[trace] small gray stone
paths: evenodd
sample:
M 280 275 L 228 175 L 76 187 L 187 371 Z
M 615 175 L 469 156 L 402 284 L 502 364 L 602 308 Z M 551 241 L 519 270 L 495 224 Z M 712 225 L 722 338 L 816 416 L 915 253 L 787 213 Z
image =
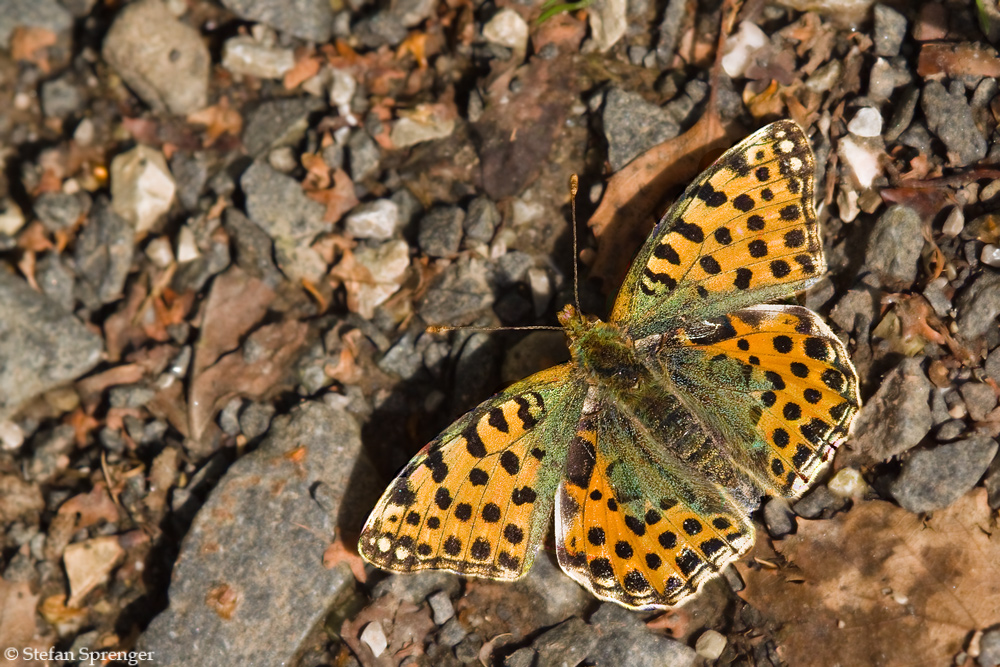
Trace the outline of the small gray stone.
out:
M 965 422 L 960 419 L 951 419 L 940 425 L 936 433 L 936 439 L 940 442 L 948 442 L 957 439 L 965 430 Z
M 407 30 L 399 18 L 388 12 L 378 12 L 373 15 L 359 21 L 352 26 L 352 36 L 359 40 L 362 45 L 370 49 L 377 49 L 383 46 L 395 46 L 401 43 L 407 36 Z
M 75 304 L 74 290 L 75 278 L 73 273 L 60 255 L 53 253 L 48 253 L 37 262 L 35 269 L 35 278 L 43 293 L 68 312 L 72 312 Z
M 224 6 L 238 16 L 246 20 L 259 22 L 304 40 L 320 43 L 329 41 L 333 33 L 334 15 L 331 3 L 326 0 L 221 0 Z
M 1000 273 L 986 268 L 971 284 L 962 291 L 956 302 L 957 315 L 956 320 L 959 335 L 968 341 L 973 341 L 985 336 L 988 330 L 997 326 L 996 318 L 1000 313 Z
M 71 194 L 62 192 L 47 192 L 38 196 L 33 205 L 33 210 L 46 229 L 53 232 L 65 229 L 79 221 L 80 217 L 89 212 L 91 205 L 90 197 L 84 192 Z
M 967 382 L 960 387 L 959 391 L 964 401 L 970 417 L 974 422 L 980 422 L 985 420 L 987 416 L 997 404 L 997 397 L 992 387 L 984 383 L 972 382 Z
M 46 116 L 64 119 L 84 109 L 85 100 L 81 94 L 80 87 L 71 75 L 65 75 L 58 78 L 44 82 L 40 87 L 40 94 L 42 109 Z
M 482 649 L 483 643 L 479 636 L 475 634 L 470 634 L 463 639 L 453 650 L 455 656 L 462 664 L 481 664 L 478 660 L 479 651 Z
M 613 171 L 618 171 L 641 153 L 678 134 L 680 126 L 663 108 L 649 103 L 638 94 L 615 87 L 607 92 L 602 118 L 605 136 L 608 143 L 608 157 Z
M 198 31 L 176 19 L 161 0 L 140 0 L 129 4 L 120 10 L 105 38 L 102 51 L 104 57 L 134 92 L 156 111 L 185 115 L 207 106 L 211 56 Z
M 381 157 L 379 147 L 368 133 L 362 129 L 356 129 L 347 140 L 347 152 L 349 171 L 352 181 L 359 183 L 367 179 L 377 176 L 380 170 L 380 161 Z
M 795 527 L 795 522 L 794 515 L 787 501 L 783 498 L 772 498 L 764 505 L 763 514 L 764 522 L 771 537 L 778 539 L 791 533 Z
M 921 106 L 928 121 L 929 129 L 937 135 L 947 147 L 950 160 L 953 166 L 960 167 L 967 166 L 984 158 L 987 153 L 987 141 L 975 123 L 970 105 L 965 96 L 954 91 L 950 92 L 939 81 L 929 81 L 924 84 L 921 102 Z
M 492 305 L 494 298 L 492 290 L 486 279 L 486 264 L 480 260 L 472 258 L 461 258 L 450 266 L 438 277 L 433 280 L 427 292 L 418 304 L 418 312 L 426 323 L 433 325 L 461 326 L 467 324 Z
M 464 626 L 457 617 L 453 617 L 444 624 L 439 633 L 438 638 L 441 643 L 448 646 L 455 646 L 467 636 L 468 632 Z
M 373 593 L 373 598 L 378 598 L 388 594 L 413 604 L 420 604 L 433 593 L 437 591 L 443 591 L 452 596 L 458 596 L 460 589 L 460 580 L 451 573 L 439 570 L 425 570 L 413 574 L 391 575 L 376 584 Z
M 884 133 L 885 142 L 895 142 L 900 136 L 911 125 L 920 96 L 920 91 L 914 86 L 908 86 L 898 95 L 894 105 L 895 109 Z
M 298 181 L 276 171 L 266 164 L 258 161 L 245 171 L 240 180 L 240 185 L 246 197 L 246 210 L 249 218 L 267 232 L 273 240 L 309 241 L 318 233 L 329 230 L 329 226 L 324 220 L 325 206 L 307 197 Z
M 1000 346 L 992 350 L 987 357 L 984 366 L 984 370 L 988 377 L 999 384 L 1000 384 Z
M 455 615 L 455 611 L 449 595 L 446 591 L 439 591 L 428 597 L 428 602 L 431 607 L 434 623 L 441 626 Z
M 457 206 L 436 206 L 431 209 L 421 218 L 418 239 L 418 243 L 424 254 L 434 257 L 453 257 L 457 254 L 461 241 L 465 212 Z
M 247 120 L 242 139 L 248 153 L 253 157 L 258 157 L 276 148 L 296 145 L 300 142 L 309 126 L 309 115 L 326 107 L 322 100 L 311 96 L 269 100 L 262 103 L 247 115 Z
M 205 152 L 198 152 L 191 154 L 181 151 L 176 151 L 169 160 L 169 169 L 175 180 L 176 190 L 175 196 L 185 209 L 193 210 L 197 208 L 200 197 L 204 191 L 208 178 L 208 161 Z
M 898 55 L 902 42 L 906 35 L 907 20 L 904 16 L 888 6 L 877 4 L 874 9 L 874 25 L 873 38 L 876 55 L 892 57 Z
M 530 599 L 537 600 L 538 604 L 533 606 L 531 612 L 538 627 L 551 626 L 573 616 L 583 616 L 594 602 L 593 596 L 565 574 L 555 562 L 554 558 L 550 557 L 543 552 L 539 551 L 527 576 L 513 584 L 517 591 L 525 593 Z
M 631 667 L 661 667 L 666 664 L 675 667 L 687 667 L 695 664 L 699 657 L 693 649 L 678 641 L 655 633 L 646 627 L 642 617 L 613 603 L 605 602 L 590 618 L 590 623 L 600 640 L 588 656 L 590 663 L 597 665 L 627 665 Z
M 468 240 L 477 241 L 484 243 L 490 243 L 501 220 L 500 213 L 495 203 L 487 197 L 481 196 L 473 200 L 469 205 L 464 224 L 465 235 Z
M 334 535 L 337 527 L 361 525 L 363 513 L 382 485 L 362 449 L 358 426 L 348 414 L 311 401 L 275 423 L 269 436 L 257 449 L 234 462 L 201 509 L 186 536 L 173 571 L 169 592 L 170 606 L 153 620 L 139 640 L 140 650 L 153 651 L 162 665 L 286 664 L 291 663 L 315 628 L 323 622 L 337 598 L 356 584 L 346 563 L 330 569 L 321 566 L 326 536 Z M 326 508 L 313 498 L 313 488 L 320 482 L 328 488 Z M 307 454 L 293 461 L 286 453 L 302 447 Z
M 399 208 L 392 199 L 379 199 L 354 207 L 346 217 L 344 225 L 346 233 L 354 238 L 364 238 L 384 240 L 392 238 L 400 224 Z
M 404 26 L 410 28 L 415 27 L 434 14 L 434 11 L 437 6 L 436 0 L 392 0 L 390 4 L 389 10 L 399 21 Z
M 947 286 L 947 279 L 943 275 L 941 278 L 930 281 L 924 288 L 923 295 L 939 317 L 947 317 L 951 311 L 952 305 L 951 300 L 945 290 Z
M 524 252 L 516 250 L 512 250 L 501 256 L 497 261 L 497 266 L 499 270 L 497 280 L 501 287 L 509 286 L 526 280 L 528 270 L 534 266 L 534 259 L 528 254 Z
M 875 461 L 881 461 L 900 454 L 917 445 L 932 428 L 933 422 L 930 406 L 930 398 L 933 387 L 922 370 L 923 357 L 913 357 L 903 361 L 886 376 L 877 392 L 862 408 L 855 423 L 853 448 L 865 454 Z
M 230 207 L 223 212 L 223 226 L 233 240 L 237 265 L 250 276 L 261 280 L 273 289 L 283 280 L 283 276 L 274 264 L 273 257 L 273 243 L 270 237 L 260 226 L 254 223 L 236 208 Z
M 97 202 L 77 241 L 75 255 L 77 270 L 82 282 L 81 287 L 86 288 L 99 304 L 107 304 L 120 298 L 134 256 L 135 232 L 130 224 L 111 209 L 105 199 Z
M 890 492 L 902 507 L 914 513 L 927 512 L 946 508 L 977 484 L 998 451 L 998 443 L 990 437 L 978 435 L 954 443 L 938 445 L 931 449 L 912 452 L 904 463 L 900 476 L 890 485 Z
M 882 102 L 889 100 L 897 88 L 911 83 L 913 79 L 906 60 L 902 57 L 896 57 L 889 60 L 879 57 L 872 66 L 869 77 L 869 96 L 873 101 Z M 912 98 L 912 107 L 909 106 L 911 97 L 901 97 L 896 107 L 894 115 L 899 115 L 899 122 L 905 120 L 906 126 L 910 122 L 920 94 L 914 94 Z M 892 136 L 893 141 L 905 127 L 905 125 Z M 910 119 L 905 119 L 908 113 Z
M 103 347 L 102 340 L 86 328 L 78 319 L 32 288 L 24 281 L 4 271 L 0 271 L 0 359 L 4 360 L 0 367 L 0 421 L 14 413 L 22 403 L 50 389 L 74 380 L 90 370 L 100 361 Z
M 415 220 L 417 215 L 422 212 L 423 208 L 420 202 L 408 189 L 404 187 L 396 191 L 391 195 L 390 199 L 398 207 L 399 223 L 399 227 L 408 227 Z
M 980 638 L 979 647 L 980 652 L 976 660 L 980 667 L 997 667 L 1000 663 L 1000 626 L 994 626 L 985 630 Z
M 577 617 L 573 617 L 551 629 L 544 632 L 533 642 L 533 647 L 538 652 L 537 667 L 575 667 L 584 661 L 590 654 L 600 639 L 584 621 Z
M 271 422 L 276 410 L 273 404 L 267 403 L 251 403 L 243 409 L 239 415 L 239 423 L 241 432 L 246 436 L 248 440 L 252 440 L 265 434 L 269 429 Z
M 889 208 L 876 222 L 869 238 L 866 253 L 866 264 L 879 275 L 884 285 L 893 289 L 910 287 L 916 279 L 920 254 L 924 244 L 921 228 L 922 223 L 919 214 L 907 207 L 896 205 Z
M 987 491 L 988 503 L 993 510 L 1000 508 L 1000 457 L 996 457 L 993 461 L 988 469 L 983 481 Z
M 422 357 L 415 349 L 415 335 L 411 332 L 407 332 L 395 343 L 377 363 L 378 367 L 384 372 L 393 374 L 403 379 L 411 379 L 423 370 Z
M 832 493 L 824 483 L 814 488 L 793 505 L 793 509 L 798 516 L 808 519 L 813 519 L 830 516 L 844 507 L 847 503 L 847 499 Z

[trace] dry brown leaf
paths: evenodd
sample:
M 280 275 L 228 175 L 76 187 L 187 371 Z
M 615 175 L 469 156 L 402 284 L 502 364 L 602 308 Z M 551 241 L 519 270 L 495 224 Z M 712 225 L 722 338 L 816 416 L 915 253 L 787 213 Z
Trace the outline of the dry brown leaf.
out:
M 602 281 L 606 288 L 620 284 L 635 252 L 645 240 L 662 211 L 664 196 L 672 187 L 690 180 L 700 173 L 705 155 L 728 146 L 730 134 L 715 114 L 707 110 L 700 120 L 686 132 L 647 151 L 611 177 L 601 203 L 588 223 L 601 242 L 591 272 L 592 278 Z
M 89 593 L 107 581 L 111 572 L 125 554 L 116 536 L 102 536 L 69 545 L 64 549 L 63 560 L 72 595 L 66 605 L 77 609 Z
M 743 596 L 775 626 L 776 639 L 784 661 L 798 667 L 841 665 L 917 666 L 950 665 L 972 631 L 995 624 L 1000 618 L 1000 540 L 984 488 L 980 487 L 926 520 L 885 501 L 862 502 L 848 512 L 826 521 L 799 521 L 798 533 L 774 545 L 787 564 L 777 570 L 750 569 L 744 562 L 738 565 L 748 585 Z M 767 548 L 766 539 L 757 549 Z
M 191 437 L 196 441 L 200 441 L 216 413 L 227 401 L 236 396 L 258 400 L 273 392 L 279 391 L 294 359 L 299 350 L 305 343 L 309 327 L 303 322 L 291 320 L 264 326 L 250 335 L 244 347 L 255 351 L 252 359 L 240 349 L 222 357 L 216 363 L 193 377 L 189 394 L 189 425 Z
M 322 62 L 322 58 L 314 53 L 312 49 L 308 49 L 296 53 L 295 63 L 291 69 L 286 72 L 283 78 L 283 85 L 286 90 L 292 90 L 296 88 L 304 82 L 317 74 L 321 68 Z
M 83 379 L 76 383 L 76 388 L 84 403 L 96 402 L 107 388 L 122 385 L 135 384 L 145 376 L 145 369 L 138 364 L 122 364 Z
M 115 524 L 119 519 L 118 509 L 108 493 L 107 485 L 103 482 L 97 482 L 89 493 L 81 493 L 69 499 L 60 506 L 57 512 L 59 514 L 76 514 L 76 529 L 88 528 L 97 524 L 102 520 Z
M 205 147 L 210 147 L 223 135 L 227 133 L 234 137 L 239 137 L 242 131 L 243 119 L 239 111 L 230 107 L 228 97 L 223 96 L 216 105 L 213 105 L 192 113 L 186 118 L 189 123 L 202 125 L 206 126 L 206 137 L 204 143 Z
M 331 224 L 336 223 L 346 213 L 355 207 L 359 202 L 355 194 L 354 184 L 347 173 L 343 169 L 338 169 L 333 172 L 333 182 L 332 186 L 322 190 L 311 191 L 306 193 L 309 198 L 325 205 L 324 221 Z
M 918 60 L 917 69 L 918 75 L 923 78 L 943 74 L 949 77 L 964 76 L 982 76 L 994 78 L 1000 77 L 1000 59 L 994 49 L 975 43 L 950 44 L 946 43 L 932 43 L 922 45 Z
M 5 666 L 18 667 L 40 664 L 38 662 L 24 658 L 25 649 L 31 648 L 45 651 L 52 646 L 52 642 L 38 636 L 35 618 L 39 597 L 31 592 L 29 582 L 10 582 L 0 578 L 0 646 L 21 648 L 18 656 L 13 659 L 6 655 Z
M 46 48 L 57 44 L 57 35 L 52 31 L 45 28 L 33 26 L 20 26 L 15 28 L 10 37 L 10 45 L 11 57 L 15 60 L 35 63 L 43 73 L 48 73 L 50 69 Z
M 323 553 L 323 564 L 326 569 L 332 569 L 342 562 L 348 565 L 357 581 L 363 584 L 367 582 L 367 576 L 364 561 L 357 552 L 356 539 L 346 542 L 342 539 L 342 535 L 338 535 Z

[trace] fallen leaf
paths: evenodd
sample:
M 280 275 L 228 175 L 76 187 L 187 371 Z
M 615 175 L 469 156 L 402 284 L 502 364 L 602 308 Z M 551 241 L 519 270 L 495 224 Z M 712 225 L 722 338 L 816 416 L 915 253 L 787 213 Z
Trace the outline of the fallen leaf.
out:
M 885 501 L 861 502 L 848 512 L 824 521 L 799 520 L 798 532 L 773 545 L 784 565 L 775 571 L 748 567 L 744 561 L 737 565 L 748 585 L 743 597 L 772 623 L 783 660 L 792 665 L 950 665 L 972 631 L 994 625 L 1000 617 L 1000 538 L 982 486 L 926 520 Z M 766 551 L 766 538 L 757 547 Z
M 87 620 L 89 613 L 87 609 L 80 609 L 72 608 L 66 605 L 66 595 L 58 594 L 47 597 L 39 607 L 38 611 L 47 622 L 55 628 L 59 636 L 67 636 L 77 633 Z
M 338 530 L 338 534 L 324 552 L 323 557 L 323 564 L 326 569 L 331 569 L 342 563 L 346 563 L 357 581 L 363 584 L 367 582 L 367 575 L 364 561 L 357 552 L 355 539 L 348 544 L 344 541 Z
M 729 137 L 737 134 L 724 128 L 717 114 L 707 110 L 700 120 L 685 133 L 651 148 L 611 177 L 601 202 L 588 224 L 601 242 L 591 270 L 591 277 L 601 281 L 607 287 L 620 284 L 635 252 L 646 239 L 662 211 L 664 197 L 672 187 L 690 180 L 702 171 L 705 155 L 720 150 L 731 143 Z
M 324 222 L 333 224 L 339 221 L 341 217 L 360 203 L 356 196 L 354 185 L 348 174 L 343 169 L 337 169 L 332 174 L 333 185 L 323 190 L 306 191 L 307 196 L 311 199 L 325 205 Z
M 223 135 L 227 133 L 234 137 L 239 137 L 242 131 L 243 119 L 239 111 L 230 107 L 228 97 L 223 96 L 217 104 L 213 105 L 187 115 L 187 122 L 206 126 L 204 146 L 209 148 Z
M 292 68 L 287 71 L 283 78 L 283 85 L 286 90 L 292 90 L 296 88 L 304 82 L 317 74 L 322 66 L 322 59 L 310 49 L 297 51 L 295 59 L 295 63 Z
M 52 31 L 42 27 L 28 26 L 21 26 L 16 27 L 10 37 L 10 45 L 11 57 L 15 60 L 35 63 L 43 73 L 48 73 L 50 69 L 46 48 L 57 44 L 57 35 Z
M 918 75 L 923 78 L 944 74 L 949 77 L 963 76 L 1000 77 L 1000 62 L 995 49 L 978 44 L 965 42 L 957 44 L 943 43 L 922 44 L 918 59 L 917 70 Z
M 58 514 L 76 514 L 76 520 L 75 525 L 77 529 L 84 529 L 98 524 L 103 520 L 109 523 L 116 523 L 119 519 L 118 509 L 108 492 L 107 485 L 103 482 L 96 482 L 91 492 L 78 494 L 62 504 L 57 511 Z
M 66 547 L 63 554 L 63 560 L 72 595 L 66 605 L 77 609 L 89 593 L 107 581 L 111 572 L 125 554 L 116 536 L 103 536 L 72 544 Z
M 0 646 L 21 648 L 17 658 L 11 659 L 7 656 L 4 664 L 10 667 L 24 667 L 40 663 L 26 658 L 24 649 L 34 648 L 40 650 L 46 650 L 52 646 L 52 641 L 38 635 L 35 619 L 39 596 L 31 592 L 30 584 L 26 582 L 11 582 L 0 578 Z

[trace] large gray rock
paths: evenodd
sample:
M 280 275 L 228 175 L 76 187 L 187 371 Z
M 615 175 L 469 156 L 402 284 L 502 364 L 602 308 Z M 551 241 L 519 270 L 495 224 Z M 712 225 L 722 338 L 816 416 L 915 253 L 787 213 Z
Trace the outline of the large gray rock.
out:
M 322 623 L 338 595 L 354 585 L 351 571 L 344 562 L 329 570 L 323 566 L 323 554 L 338 527 L 348 527 L 347 532 L 358 531 L 365 511 L 375 502 L 366 493 L 378 493 L 382 486 L 368 459 L 362 454 L 358 425 L 348 414 L 320 403 L 308 403 L 272 424 L 271 433 L 258 449 L 233 464 L 197 515 L 176 562 L 169 591 L 170 607 L 155 618 L 139 641 L 139 650 L 153 651 L 158 665 L 289 665 L 315 627 Z
M 880 277 L 882 284 L 892 289 L 900 289 L 909 288 L 916 279 L 920 254 L 924 244 L 921 228 L 922 223 L 919 215 L 912 209 L 897 205 L 890 208 L 878 218 L 870 235 L 866 252 L 866 264 Z
M 636 93 L 625 91 L 618 88 L 613 88 L 607 92 L 603 114 L 604 133 L 608 142 L 608 155 L 613 171 L 617 171 L 643 152 L 678 134 L 680 127 L 674 118 L 664 109 L 648 102 Z
M 952 166 L 963 167 L 983 159 L 987 153 L 987 143 L 986 139 L 975 123 L 971 107 L 964 93 L 964 85 L 960 82 L 950 90 L 938 81 L 929 81 L 924 86 L 921 98 L 921 106 L 928 121 L 929 129 L 937 135 L 946 146 Z
M 869 456 L 872 460 L 879 461 L 901 454 L 918 444 L 933 426 L 930 399 L 933 387 L 922 370 L 923 357 L 907 358 L 887 375 L 878 391 L 862 408 L 853 427 L 853 448 Z
M 94 367 L 100 360 L 103 348 L 102 340 L 88 329 L 73 315 L 48 298 L 31 288 L 24 280 L 0 270 L 0 421 L 12 414 L 24 402 L 48 390 L 76 379 Z
M 890 492 L 903 508 L 916 513 L 933 511 L 946 508 L 975 486 L 986 471 L 998 450 L 997 441 L 987 436 L 978 435 L 954 443 L 939 445 L 932 449 L 917 451 L 911 454 L 904 463 L 902 472 L 890 487 Z
M 971 284 L 962 291 L 956 301 L 957 316 L 956 321 L 959 335 L 966 340 L 971 342 L 985 335 L 990 328 L 997 326 L 997 318 L 1000 313 L 1000 273 L 991 269 L 985 269 L 983 273 L 974 279 Z
M 105 58 L 134 92 L 156 111 L 185 115 L 206 106 L 211 59 L 208 49 L 197 30 L 177 20 L 160 0 L 140 0 L 127 5 L 120 11 L 105 38 L 102 51 Z

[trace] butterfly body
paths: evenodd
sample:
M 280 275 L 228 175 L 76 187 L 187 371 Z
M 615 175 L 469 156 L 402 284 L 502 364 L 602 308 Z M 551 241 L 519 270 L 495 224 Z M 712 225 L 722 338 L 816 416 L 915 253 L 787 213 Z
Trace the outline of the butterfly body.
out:
M 597 595 L 631 608 L 662 607 L 680 602 L 754 543 L 750 516 L 765 495 L 793 498 L 803 494 L 843 439 L 859 406 L 856 376 L 841 342 L 813 312 L 797 306 L 756 305 L 813 283 L 825 268 L 812 201 L 813 157 L 803 130 L 789 120 L 763 128 L 727 153 L 693 183 L 660 222 L 635 260 L 607 322 L 567 306 L 558 314 L 569 343 L 571 361 L 518 382 L 457 420 L 409 462 L 374 510 L 362 533 L 358 551 L 373 564 L 398 572 L 434 568 L 501 580 L 515 579 L 527 572 L 554 513 L 557 557 L 564 571 Z

